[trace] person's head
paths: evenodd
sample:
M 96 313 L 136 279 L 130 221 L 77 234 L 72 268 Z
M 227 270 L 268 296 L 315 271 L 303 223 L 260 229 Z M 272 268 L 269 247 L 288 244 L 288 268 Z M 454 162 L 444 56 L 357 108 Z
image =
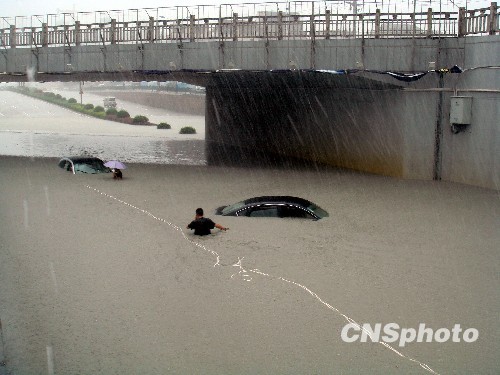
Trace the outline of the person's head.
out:
M 196 211 L 196 216 L 203 217 L 204 213 L 203 209 L 201 208 L 197 208 Z

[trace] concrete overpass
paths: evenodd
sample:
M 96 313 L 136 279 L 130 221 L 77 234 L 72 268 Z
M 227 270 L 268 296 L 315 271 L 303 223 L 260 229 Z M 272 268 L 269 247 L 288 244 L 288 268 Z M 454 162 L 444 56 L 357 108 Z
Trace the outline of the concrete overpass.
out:
M 122 35 L 116 29 L 130 27 L 112 22 L 108 25 L 111 33 L 105 32 L 107 25 L 98 25 L 100 39 L 86 43 L 67 27 L 62 29 L 68 37 L 50 44 L 49 29 L 45 26 L 39 31 L 30 29 L 32 40 L 42 40 L 40 45 L 22 46 L 12 35 L 17 31 L 10 26 L 8 49 L 5 31 L 0 37 L 5 47 L 0 53 L 0 81 L 82 81 L 95 80 L 158 81 L 175 80 L 206 86 L 206 126 L 208 159 L 211 164 L 242 162 L 264 158 L 272 159 L 293 158 L 397 177 L 456 181 L 497 189 L 500 184 L 499 100 L 500 76 L 499 72 L 500 40 L 496 5 L 492 6 L 484 29 L 467 28 L 470 22 L 460 23 L 461 12 L 456 15 L 457 35 L 434 35 L 432 30 L 422 28 L 415 14 L 411 29 L 399 29 L 397 35 L 380 32 L 391 29 L 382 22 L 381 14 L 375 14 L 372 32 L 367 32 L 369 15 L 364 15 L 349 37 L 343 37 L 324 27 L 327 13 L 306 15 L 309 27 L 291 26 L 295 19 L 274 15 L 274 20 L 264 15 L 261 24 L 264 35 L 248 34 L 250 19 L 241 20 L 234 14 L 229 25 L 218 18 L 219 32 L 217 38 L 199 38 L 204 34 L 191 17 L 185 29 L 178 28 L 177 38 L 160 40 L 151 36 L 159 35 L 153 18 L 145 27 L 151 32 L 140 33 L 141 39 L 122 41 L 112 35 Z M 450 115 L 458 95 L 472 99 L 458 99 L 459 103 L 471 103 L 466 124 L 453 125 Z M 458 65 L 460 73 L 452 73 L 448 69 Z M 484 36 L 472 36 L 479 29 Z M 280 30 L 289 30 L 289 35 L 280 34 Z M 234 33 L 219 33 L 224 28 Z M 389 72 L 403 72 L 407 74 L 393 75 Z M 80 30 L 82 25 L 75 25 L 75 31 Z M 417 78 L 411 73 L 422 73 Z

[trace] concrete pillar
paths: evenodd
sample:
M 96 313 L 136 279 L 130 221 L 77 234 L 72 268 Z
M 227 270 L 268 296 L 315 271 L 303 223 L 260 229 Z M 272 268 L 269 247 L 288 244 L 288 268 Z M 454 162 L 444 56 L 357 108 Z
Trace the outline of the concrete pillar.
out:
M 315 30 L 315 18 L 314 14 L 310 16 L 310 31 L 311 39 L 314 40 L 316 35 Z
M 467 29 L 466 13 L 466 9 L 464 7 L 460 7 L 459 9 L 458 18 L 458 37 L 463 37 L 466 35 Z
M 232 28 L 232 32 L 233 36 L 232 40 L 235 41 L 239 40 L 238 39 L 238 13 L 233 13 Z
M 148 39 L 149 43 L 154 43 L 155 37 L 154 18 L 155 17 L 149 17 L 148 34 Z
M 380 9 L 376 9 L 375 22 L 375 38 L 378 39 L 380 38 L 380 25 L 381 13 Z
M 47 47 L 48 45 L 48 24 L 46 23 L 42 23 L 42 47 Z
M 277 34 L 278 40 L 283 40 L 283 13 L 284 12 L 280 11 L 278 13 L 277 24 L 278 22 L 277 28 L 278 26 L 278 32 Z
M 75 31 L 74 42 L 76 46 L 79 46 L 81 43 L 81 28 L 80 21 L 75 21 Z
M 116 44 L 116 36 L 117 30 L 116 23 L 116 19 L 111 19 L 110 34 L 110 42 L 112 45 Z
M 496 35 L 494 34 L 498 31 L 496 28 L 498 15 L 497 14 L 498 9 L 497 4 L 496 2 L 492 2 L 490 6 L 489 23 L 489 28 L 488 26 L 489 34 L 490 35 Z
M 361 38 L 364 39 L 365 35 L 365 28 L 364 17 L 363 15 L 359 15 L 358 17 L 361 24 Z
M 331 11 L 327 9 L 325 12 L 325 23 L 326 21 L 325 30 L 325 39 L 330 39 L 331 25 Z
M 16 48 L 16 26 L 14 25 L 10 25 L 10 29 L 9 40 L 10 48 Z
M 64 42 L 69 48 L 71 45 L 71 43 L 69 35 L 69 25 L 64 25 L 63 29 L 64 31 Z
M 428 8 L 427 15 L 427 37 L 431 37 L 433 32 L 432 27 L 432 8 Z
M 190 41 L 193 42 L 195 41 L 195 33 L 196 27 L 195 22 L 196 20 L 195 15 L 191 15 L 190 18 L 190 24 L 189 31 Z

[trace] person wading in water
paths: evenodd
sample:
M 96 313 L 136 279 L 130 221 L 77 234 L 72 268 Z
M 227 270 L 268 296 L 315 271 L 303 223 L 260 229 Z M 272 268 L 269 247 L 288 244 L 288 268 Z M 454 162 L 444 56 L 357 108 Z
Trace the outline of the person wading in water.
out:
M 230 229 L 214 222 L 210 219 L 204 217 L 204 212 L 202 208 L 196 208 L 196 214 L 195 219 L 186 227 L 189 229 L 194 230 L 194 234 L 202 236 L 211 234 L 211 229 L 217 228 L 224 231 Z

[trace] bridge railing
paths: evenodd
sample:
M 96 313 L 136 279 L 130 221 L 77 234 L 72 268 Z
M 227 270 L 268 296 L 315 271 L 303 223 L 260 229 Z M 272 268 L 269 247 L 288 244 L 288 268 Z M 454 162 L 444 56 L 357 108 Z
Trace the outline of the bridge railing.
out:
M 52 26 L 42 22 L 41 26 L 17 28 L 14 24 L 0 30 L 0 48 L 91 45 L 162 43 L 175 42 L 204 41 L 309 39 L 352 38 L 389 38 L 410 37 L 415 38 L 460 36 L 499 33 L 499 10 L 496 3 L 491 3 L 491 7 L 468 11 L 461 7 L 457 12 L 437 12 L 430 8 L 422 12 L 383 12 L 378 9 L 370 13 L 333 13 L 330 9 L 310 7 L 305 13 L 303 7 L 300 11 L 286 10 L 257 10 L 255 14 L 240 14 L 236 12 L 227 17 L 200 17 L 191 13 L 176 15 L 186 18 L 160 19 L 151 16 L 146 20 L 127 21 L 110 18 L 109 22 L 82 23 L 76 20 L 73 24 Z

